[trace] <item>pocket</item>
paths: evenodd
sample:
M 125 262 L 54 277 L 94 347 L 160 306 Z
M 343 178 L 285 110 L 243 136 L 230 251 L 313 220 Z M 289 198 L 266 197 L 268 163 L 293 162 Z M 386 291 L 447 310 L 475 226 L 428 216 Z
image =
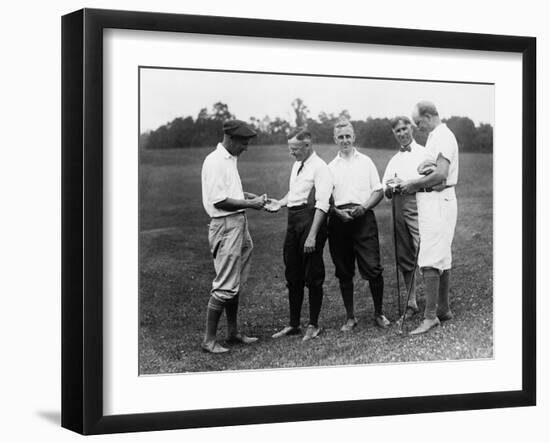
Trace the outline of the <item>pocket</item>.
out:
M 208 239 L 210 247 L 210 252 L 215 259 L 222 244 L 224 237 L 224 233 L 225 229 L 224 227 L 225 223 L 225 219 L 224 218 L 220 219 L 212 219 L 209 228 Z

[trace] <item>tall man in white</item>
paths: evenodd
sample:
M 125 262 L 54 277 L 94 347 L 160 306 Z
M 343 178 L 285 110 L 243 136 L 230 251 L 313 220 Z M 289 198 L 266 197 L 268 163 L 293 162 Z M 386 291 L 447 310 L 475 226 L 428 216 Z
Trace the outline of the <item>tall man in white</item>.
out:
M 229 120 L 224 123 L 223 128 L 224 133 L 223 140 L 204 160 L 201 174 L 203 207 L 211 218 L 208 238 L 216 272 L 216 276 L 212 283 L 211 293 L 207 308 L 206 329 L 202 346 L 203 350 L 213 353 L 223 353 L 229 350 L 216 342 L 216 334 L 219 321 L 225 308 L 228 333 L 227 343 L 252 344 L 258 339 L 239 333 L 237 323 L 237 314 L 240 288 L 247 279 L 253 243 L 248 228 L 246 209 L 262 209 L 265 204 L 266 196 L 259 196 L 243 191 L 237 167 L 237 158 L 248 148 L 249 139 L 257 135 L 245 122 L 238 120 Z
M 423 323 L 410 333 L 414 335 L 424 333 L 439 325 L 440 321 L 452 319 L 453 315 L 449 306 L 449 280 L 452 263 L 451 249 L 457 218 L 457 202 L 454 188 L 457 183 L 459 166 L 458 145 L 455 136 L 441 120 L 434 104 L 427 101 L 421 101 L 415 107 L 412 115 L 415 125 L 429 132 L 426 148 L 426 162 L 419 166 L 419 173 L 426 173 L 424 177 L 404 181 L 398 186 L 403 194 L 416 194 L 418 208 L 420 237 L 419 266 L 423 274 L 426 298 L 426 304 Z M 426 163 L 434 166 L 426 168 Z
M 329 163 L 329 167 L 334 185 L 332 196 L 333 200 L 329 221 L 329 248 L 339 283 L 347 318 L 341 330 L 345 332 L 351 331 L 358 323 L 355 316 L 353 295 L 354 287 L 355 261 L 362 279 L 369 281 L 374 306 L 375 322 L 379 327 L 385 328 L 390 324 L 383 312 L 383 302 L 384 282 L 380 257 L 378 230 L 373 208 L 383 199 L 383 192 L 376 167 L 370 158 L 360 152 L 354 147 L 355 137 L 354 129 L 349 121 L 341 120 L 334 126 L 334 140 L 339 148 L 336 158 Z
M 405 116 L 396 116 L 391 121 L 392 131 L 400 146 L 398 152 L 389 160 L 383 177 L 383 181 L 386 197 L 392 200 L 395 210 L 395 231 L 397 255 L 397 262 L 403 276 L 407 289 L 411 289 L 409 301 L 405 313 L 405 319 L 419 311 L 416 299 L 416 285 L 414 281 L 415 261 L 416 254 L 419 242 L 418 213 L 416 199 L 416 194 L 404 194 L 396 192 L 397 186 L 404 180 L 418 179 L 422 177 L 417 171 L 417 167 L 425 158 L 425 149 L 414 140 L 411 120 Z
M 277 211 L 283 206 L 288 206 L 288 221 L 283 253 L 289 301 L 290 320 L 288 325 L 271 337 L 276 338 L 300 333 L 300 317 L 304 294 L 304 287 L 308 287 L 309 303 L 309 323 L 302 340 L 306 341 L 317 337 L 321 331 L 318 322 L 323 296 L 323 285 L 325 277 L 325 269 L 323 259 L 323 250 L 327 237 L 326 217 L 329 207 L 329 200 L 332 187 L 331 176 L 326 164 L 313 150 L 311 135 L 305 128 L 299 128 L 288 134 L 288 145 L 291 156 L 296 160 L 291 170 L 288 193 L 280 200 L 270 200 L 266 206 L 267 211 Z

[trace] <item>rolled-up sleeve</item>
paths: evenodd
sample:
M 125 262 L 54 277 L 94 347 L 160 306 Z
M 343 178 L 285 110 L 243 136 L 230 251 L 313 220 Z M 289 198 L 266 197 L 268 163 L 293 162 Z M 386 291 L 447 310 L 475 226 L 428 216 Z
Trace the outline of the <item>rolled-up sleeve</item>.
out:
M 333 186 L 332 176 L 328 167 L 326 164 L 320 164 L 316 169 L 314 177 L 315 185 L 315 200 L 316 198 L 315 208 L 319 209 L 328 214 L 329 206 L 329 200 L 332 194 Z

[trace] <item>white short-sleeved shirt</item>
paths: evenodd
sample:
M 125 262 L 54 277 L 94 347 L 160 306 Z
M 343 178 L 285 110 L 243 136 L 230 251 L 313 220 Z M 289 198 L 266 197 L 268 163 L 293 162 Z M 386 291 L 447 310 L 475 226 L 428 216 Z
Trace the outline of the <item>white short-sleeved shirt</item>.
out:
M 354 148 L 353 152 L 349 158 L 344 158 L 339 153 L 328 165 L 331 174 L 334 187 L 332 193 L 334 200 L 334 204 L 338 206 L 351 203 L 356 204 L 364 204 L 370 197 L 373 192 L 382 189 L 378 172 L 374 163 L 369 157 L 359 152 Z
M 216 208 L 214 205 L 228 198 L 237 199 L 244 199 L 244 195 L 240 178 L 237 167 L 237 157 L 230 154 L 222 144 L 218 143 L 216 149 L 207 156 L 203 162 L 201 174 L 202 196 L 203 205 L 210 218 L 223 217 L 232 214 L 245 211 L 244 210 L 230 211 L 226 211 Z
M 399 151 L 389 160 L 384 173 L 382 181 L 384 188 L 387 181 L 395 177 L 406 180 L 416 179 L 422 177 L 417 171 L 418 165 L 424 161 L 426 156 L 425 148 L 417 143 L 413 140 L 410 145 L 411 151 Z
M 449 170 L 446 182 L 447 186 L 453 186 L 457 184 L 459 167 L 458 150 L 458 146 L 456 138 L 446 124 L 442 123 L 429 133 L 425 149 L 426 151 L 427 158 L 435 162 L 440 154 L 450 162 Z
M 298 171 L 302 163 L 300 162 L 295 162 L 292 168 L 289 183 L 289 191 L 287 199 L 287 206 L 290 207 L 300 206 L 307 203 L 309 195 L 315 185 L 315 207 L 325 212 L 328 212 L 329 206 L 329 201 L 332 189 L 332 184 L 331 175 L 325 162 L 314 152 L 313 152 L 308 159 L 304 162 L 304 166 L 298 175 Z

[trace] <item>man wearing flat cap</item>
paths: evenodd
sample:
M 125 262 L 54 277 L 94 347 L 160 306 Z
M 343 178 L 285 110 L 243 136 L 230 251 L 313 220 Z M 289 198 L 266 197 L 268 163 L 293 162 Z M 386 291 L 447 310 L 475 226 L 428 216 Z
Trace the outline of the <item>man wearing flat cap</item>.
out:
M 290 320 L 288 325 L 271 337 L 279 338 L 300 333 L 300 319 L 305 287 L 308 287 L 309 305 L 309 322 L 302 340 L 307 341 L 317 337 L 321 331 L 318 322 L 323 296 L 323 285 L 325 277 L 325 269 L 323 259 L 323 250 L 327 237 L 326 217 L 329 207 L 329 200 L 332 189 L 332 182 L 327 165 L 313 150 L 311 135 L 305 128 L 299 128 L 288 134 L 288 145 L 291 156 L 296 160 L 291 170 L 288 193 L 280 200 L 270 200 L 266 206 L 267 211 L 276 211 L 286 205 L 288 209 L 288 221 L 283 253 L 289 301 Z
M 449 304 L 449 283 L 452 260 L 451 250 L 457 218 L 457 202 L 454 188 L 458 180 L 459 161 L 457 140 L 452 132 L 441 120 L 437 109 L 434 104 L 428 101 L 421 101 L 415 105 L 412 116 L 416 126 L 429 133 L 425 149 L 426 161 L 420 164 L 418 170 L 423 177 L 404 181 L 398 185 L 403 194 L 416 194 L 418 210 L 420 245 L 418 263 L 423 276 L 426 301 L 423 323 L 409 334 L 415 335 L 424 333 L 435 327 L 439 326 L 441 321 L 453 319 Z
M 204 159 L 201 175 L 203 207 L 211 218 L 208 237 L 216 275 L 212 283 L 210 298 L 207 305 L 206 328 L 202 349 L 212 353 L 223 353 L 229 351 L 215 340 L 219 321 L 224 309 L 226 314 L 228 334 L 226 343 L 249 344 L 256 342 L 257 338 L 247 336 L 239 332 L 237 322 L 237 315 L 240 291 L 247 278 L 253 244 L 248 228 L 246 209 L 262 209 L 265 203 L 266 195 L 260 196 L 243 191 L 237 167 L 237 158 L 247 149 L 249 140 L 257 134 L 244 122 L 239 120 L 228 120 L 223 125 L 223 141 Z

